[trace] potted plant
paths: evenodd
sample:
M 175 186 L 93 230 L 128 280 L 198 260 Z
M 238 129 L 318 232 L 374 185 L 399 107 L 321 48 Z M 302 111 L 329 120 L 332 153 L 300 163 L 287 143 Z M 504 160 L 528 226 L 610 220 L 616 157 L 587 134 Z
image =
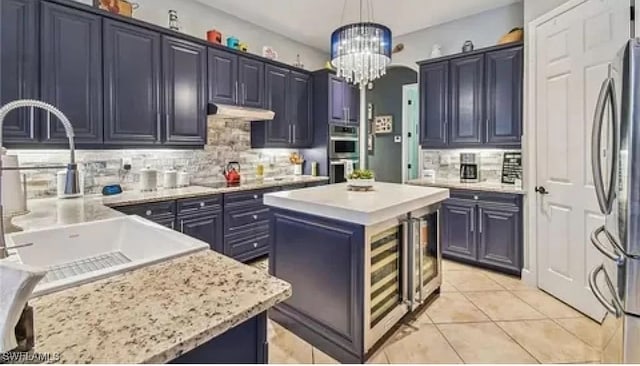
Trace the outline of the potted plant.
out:
M 354 170 L 347 178 L 347 182 L 349 186 L 361 188 L 367 188 L 372 187 L 375 181 L 373 172 L 370 170 L 363 169 L 361 170 Z

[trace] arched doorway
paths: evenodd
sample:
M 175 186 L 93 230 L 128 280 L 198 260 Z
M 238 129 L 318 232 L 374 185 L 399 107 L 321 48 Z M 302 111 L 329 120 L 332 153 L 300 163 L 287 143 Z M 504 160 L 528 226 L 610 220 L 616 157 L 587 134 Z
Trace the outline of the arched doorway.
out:
M 418 76 L 416 70 L 403 66 L 392 66 L 387 70 L 387 74 L 374 82 L 373 89 L 366 91 L 367 111 L 372 106 L 372 113 L 368 113 L 367 136 L 371 141 L 366 152 L 367 168 L 373 170 L 378 181 L 398 183 L 403 183 L 403 176 L 409 173 L 402 168 L 409 168 L 403 161 L 403 150 L 407 161 L 415 160 L 411 167 L 417 171 L 418 166 L 417 159 L 419 151 L 417 130 L 418 118 L 418 97 L 417 82 Z M 375 133 L 375 118 L 382 116 L 392 116 L 392 128 L 390 133 Z M 403 123 L 407 131 L 403 134 Z

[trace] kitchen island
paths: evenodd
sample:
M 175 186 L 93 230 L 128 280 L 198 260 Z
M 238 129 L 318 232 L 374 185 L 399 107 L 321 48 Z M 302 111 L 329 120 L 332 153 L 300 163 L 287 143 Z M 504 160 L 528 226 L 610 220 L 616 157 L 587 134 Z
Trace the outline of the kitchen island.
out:
M 271 237 L 269 263 L 270 273 L 292 284 L 293 294 L 291 298 L 275 306 L 269 313 L 271 318 L 316 347 L 342 363 L 363 363 L 397 327 L 401 319 L 426 304 L 430 295 L 438 291 L 441 283 L 438 229 L 438 209 L 441 202 L 449 197 L 448 189 L 381 183 L 375 183 L 371 191 L 350 191 L 346 183 L 282 192 L 271 193 L 264 196 L 264 204 L 271 206 L 273 213 L 270 226 Z

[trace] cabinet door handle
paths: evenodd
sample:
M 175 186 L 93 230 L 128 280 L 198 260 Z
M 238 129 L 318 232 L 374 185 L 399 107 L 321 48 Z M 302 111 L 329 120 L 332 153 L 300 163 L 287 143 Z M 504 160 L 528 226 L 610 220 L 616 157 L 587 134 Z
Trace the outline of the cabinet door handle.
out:
M 34 107 L 30 107 L 30 129 L 29 134 L 30 132 L 30 138 L 33 139 L 35 138 L 35 130 L 34 132 L 35 125 L 35 121 L 34 123 L 35 117 L 35 111 Z
M 482 233 L 483 231 L 483 214 L 482 210 L 480 210 L 479 215 L 479 220 L 478 227 L 479 233 Z
M 294 124 L 290 125 L 292 126 L 292 142 L 295 143 L 296 141 L 296 125 Z
M 175 221 L 171 221 L 170 226 L 172 230 L 175 230 Z
M 158 133 L 161 129 L 161 113 L 158 112 L 156 116 L 156 126 Z
M 288 129 L 289 133 L 289 137 L 288 142 L 291 143 L 293 142 L 292 133 L 292 126 L 293 125 L 289 124 Z
M 184 232 L 184 220 L 180 220 L 180 232 Z
M 237 104 L 238 102 L 238 81 L 236 81 L 235 84 L 235 91 L 234 100 Z
M 475 231 L 475 221 L 473 215 L 471 215 L 470 218 L 470 231 L 473 232 Z
M 245 104 L 246 102 L 246 84 L 243 83 L 242 86 L 242 104 Z

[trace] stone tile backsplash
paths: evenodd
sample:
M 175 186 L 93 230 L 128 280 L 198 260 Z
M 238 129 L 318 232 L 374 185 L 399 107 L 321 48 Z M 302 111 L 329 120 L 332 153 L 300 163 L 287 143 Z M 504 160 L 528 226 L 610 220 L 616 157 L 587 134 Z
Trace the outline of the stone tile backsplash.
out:
M 449 180 L 459 180 L 460 176 L 460 152 L 466 152 L 475 153 L 479 155 L 480 176 L 480 180 L 492 183 L 501 183 L 503 156 L 505 152 L 520 152 L 520 150 L 484 149 L 465 149 L 463 150 L 422 150 L 422 177 L 425 170 L 434 170 L 436 174 L 436 179 Z
M 147 165 L 159 171 L 158 183 L 162 184 L 162 171 L 172 168 L 191 173 L 191 182 L 205 181 L 223 181 L 222 168 L 230 161 L 238 161 L 241 166 L 241 173 L 244 179 L 255 177 L 256 164 L 261 163 L 265 165 L 265 176 L 289 175 L 293 173 L 293 168 L 288 159 L 289 154 L 297 150 L 281 149 L 250 149 L 250 122 L 213 120 L 209 119 L 208 124 L 207 145 L 201 150 L 160 149 L 86 150 L 76 150 L 76 158 L 84 175 L 85 194 L 99 193 L 104 185 L 109 184 L 120 183 L 125 190 L 137 190 L 140 178 L 139 171 Z M 59 165 L 69 160 L 69 150 L 10 150 L 8 154 L 18 154 L 20 166 L 49 165 Z M 56 196 L 56 182 L 55 171 L 39 170 L 26 171 L 29 198 Z M 131 159 L 132 168 L 128 173 L 121 169 L 123 159 Z

